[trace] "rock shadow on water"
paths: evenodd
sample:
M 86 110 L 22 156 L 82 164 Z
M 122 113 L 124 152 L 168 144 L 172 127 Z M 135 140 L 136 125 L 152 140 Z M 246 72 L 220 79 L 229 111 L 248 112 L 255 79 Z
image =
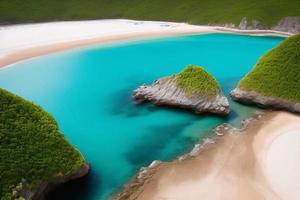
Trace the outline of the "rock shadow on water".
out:
M 47 200 L 77 200 L 90 199 L 89 195 L 98 193 L 102 193 L 99 191 L 101 187 L 101 181 L 99 175 L 96 174 L 91 168 L 89 173 L 85 176 L 68 182 L 57 186 L 57 187 L 52 190 L 47 194 L 46 195 L 44 199 Z
M 147 113 L 147 109 L 145 109 L 142 105 L 138 104 L 135 103 L 132 97 L 132 92 L 136 89 L 138 84 L 133 84 L 116 92 L 112 95 L 110 103 L 110 114 L 115 115 L 123 116 L 129 118 L 136 117 L 144 114 Z
M 114 94 L 113 93 L 111 104 L 110 114 L 124 116 L 128 118 L 137 116 L 144 112 L 144 110 L 140 109 L 138 104 L 136 106 L 132 98 L 132 92 L 134 88 L 135 87 L 129 87 L 118 91 Z
M 231 91 L 235 89 L 239 82 L 243 77 L 232 77 L 230 78 L 226 78 L 218 79 L 222 90 L 224 95 L 227 97 L 231 104 L 233 102 L 231 97 L 230 95 Z
M 239 115 L 235 110 L 231 110 L 230 114 L 225 118 L 224 119 L 224 123 L 229 123 L 229 122 L 234 120 L 238 118 L 239 116 Z
M 153 160 L 160 159 L 169 159 L 167 158 L 162 158 L 162 153 L 165 149 L 169 143 L 178 138 L 178 136 L 186 127 L 190 125 L 190 122 L 185 122 L 169 125 L 153 126 L 146 129 L 146 134 L 142 134 L 144 137 L 136 139 L 138 141 L 126 154 L 125 152 L 125 157 L 129 163 L 130 163 L 138 169 L 140 167 L 149 165 Z
M 194 110 L 189 109 L 181 108 L 173 106 L 165 105 L 154 105 L 154 104 L 150 102 L 146 102 L 139 105 L 140 106 L 144 106 L 147 111 L 149 112 L 153 112 L 164 111 L 173 112 L 177 114 L 184 115 L 188 117 L 192 120 L 194 120 L 198 118 L 207 117 L 221 118 L 225 119 L 229 116 L 220 116 L 210 113 L 204 113 L 198 114 L 193 111 Z
M 114 94 L 112 98 L 111 105 L 110 114 L 115 115 L 123 116 L 127 118 L 131 118 L 140 116 L 155 112 L 162 111 L 174 112 L 175 113 L 184 115 L 189 116 L 192 118 L 195 118 L 209 116 L 221 117 L 222 116 L 217 116 L 209 113 L 197 114 L 191 110 L 187 109 L 179 108 L 172 106 L 165 105 L 161 106 L 154 105 L 150 102 L 140 103 L 142 104 L 137 104 L 135 103 L 133 98 L 132 97 L 132 91 L 136 88 L 134 87 L 128 87 L 130 88 L 123 89 Z
M 141 84 L 148 83 L 148 84 L 152 83 L 154 79 L 155 81 L 155 77 L 138 77 L 134 76 L 129 78 L 126 81 L 128 84 L 130 81 L 130 85 L 119 90 L 114 93 L 111 97 L 110 110 L 110 114 L 124 116 L 130 118 L 135 117 L 146 114 L 152 109 L 148 107 L 142 104 L 136 104 L 132 96 L 134 90 L 138 88 Z

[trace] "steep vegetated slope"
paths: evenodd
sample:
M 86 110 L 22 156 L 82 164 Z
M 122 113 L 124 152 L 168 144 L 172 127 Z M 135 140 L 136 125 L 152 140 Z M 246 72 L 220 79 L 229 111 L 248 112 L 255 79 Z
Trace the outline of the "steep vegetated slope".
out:
M 30 199 L 36 192 L 40 192 L 47 187 L 47 183 L 63 182 L 76 177 L 76 173 L 84 173 L 81 168 L 87 168 L 83 156 L 72 146 L 71 146 L 60 132 L 56 123 L 49 113 L 45 112 L 42 108 L 19 97 L 5 90 L 0 89 L 0 180 L 0 200 L 21 199 Z
M 150 20 L 163 20 L 181 22 L 188 22 L 194 24 L 201 24 L 216 23 L 220 24 L 231 23 L 238 25 L 243 17 L 247 17 L 248 21 L 257 20 L 261 22 L 263 26 L 271 26 L 277 24 L 278 21 L 288 16 L 300 16 L 300 5 L 299 0 L 213 0 L 215 1 L 207 0 L 140 0 L 65 0 L 28 0 L 24 1 L 16 0 L 0 0 L 0 23 L 7 23 L 35 22 L 44 21 L 67 20 L 99 19 L 116 18 L 122 18 Z
M 291 111 L 300 112 L 300 40 L 300 35 L 295 35 L 285 40 L 278 46 L 268 52 L 263 56 L 259 60 L 252 70 L 240 81 L 236 89 L 232 92 L 232 96 L 237 100 L 244 102 L 259 104 L 265 106 L 271 106 L 286 109 Z

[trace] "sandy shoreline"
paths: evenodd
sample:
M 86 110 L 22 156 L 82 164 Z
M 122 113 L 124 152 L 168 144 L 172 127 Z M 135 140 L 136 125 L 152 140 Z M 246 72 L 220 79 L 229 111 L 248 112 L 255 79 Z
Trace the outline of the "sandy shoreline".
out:
M 94 20 L 90 21 L 60 22 L 6 26 L 0 26 L 0 68 L 16 62 L 33 57 L 73 48 L 95 44 L 101 44 L 119 41 L 124 41 L 148 38 L 188 34 L 194 34 L 215 32 L 260 35 L 276 35 L 287 36 L 292 35 L 288 33 L 269 30 L 240 30 L 236 29 L 212 26 L 199 26 L 182 23 L 145 21 L 123 20 Z
M 135 178 L 131 183 L 127 185 L 121 194 L 117 199 L 126 200 L 136 199 L 147 200 L 155 200 L 159 199 L 170 200 L 226 199 L 234 200 L 247 199 L 251 200 L 256 199 L 281 199 L 296 200 L 300 198 L 299 183 L 300 174 L 299 170 L 300 164 L 299 153 L 300 155 L 300 116 L 282 112 L 268 112 L 262 116 L 253 120 L 242 130 L 237 132 L 233 130 L 223 136 L 218 136 L 215 143 L 209 145 L 196 156 L 182 161 L 178 160 L 168 163 L 164 163 L 153 169 L 148 169 L 147 175 L 142 179 Z

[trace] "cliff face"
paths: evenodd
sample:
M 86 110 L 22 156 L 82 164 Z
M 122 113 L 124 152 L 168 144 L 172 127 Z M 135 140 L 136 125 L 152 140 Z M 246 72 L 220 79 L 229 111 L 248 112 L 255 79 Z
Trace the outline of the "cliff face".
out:
M 251 92 L 240 90 L 242 89 L 235 88 L 231 93 L 231 97 L 236 101 L 243 103 L 249 104 L 253 104 L 257 105 L 261 107 L 268 108 L 283 110 L 286 110 L 291 112 L 300 113 L 300 103 L 298 102 L 294 102 L 278 98 L 270 97 L 263 96 L 254 91 L 249 91 Z
M 134 91 L 133 97 L 137 103 L 148 101 L 152 102 L 156 105 L 163 105 L 177 107 L 192 110 L 197 114 L 206 113 L 211 113 L 219 115 L 228 115 L 230 111 L 228 99 L 224 96 L 223 96 L 221 92 L 214 97 L 209 97 L 198 95 L 187 95 L 181 88 L 177 86 L 176 81 L 176 76 L 169 76 L 171 77 L 166 77 L 155 81 L 151 86 L 143 85 Z
M 26 200 L 41 200 L 45 199 L 45 195 L 54 188 L 59 185 L 67 182 L 84 176 L 88 174 L 90 168 L 90 164 L 84 163 L 81 168 L 80 168 L 75 172 L 69 175 L 64 176 L 62 175 L 58 176 L 47 182 L 41 183 L 34 192 L 28 186 L 26 182 L 26 180 L 22 180 L 22 189 L 17 196 L 22 197 Z

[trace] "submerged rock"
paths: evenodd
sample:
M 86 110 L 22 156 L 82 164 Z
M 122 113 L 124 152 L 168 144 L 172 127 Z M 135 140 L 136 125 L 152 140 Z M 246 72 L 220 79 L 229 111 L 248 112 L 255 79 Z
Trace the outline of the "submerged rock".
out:
M 198 67 L 190 66 L 180 73 L 181 74 L 162 78 L 158 80 L 154 81 L 152 85 L 143 85 L 141 86 L 133 92 L 133 97 L 137 103 L 141 103 L 147 101 L 153 102 L 156 105 L 164 105 L 193 110 L 196 114 L 207 113 L 211 113 L 221 115 L 228 115 L 230 111 L 228 99 L 222 94 L 220 87 L 210 83 L 206 84 L 205 82 L 214 81 L 216 82 L 214 78 L 203 69 Z M 194 73 L 205 73 L 205 80 L 197 80 L 197 74 Z M 190 89 L 195 86 L 193 84 L 196 80 L 196 84 L 201 84 L 198 88 L 193 91 Z M 180 81 L 186 81 L 187 83 L 182 84 L 178 80 L 180 77 Z M 206 91 L 199 91 L 199 88 L 205 88 Z M 189 80 L 191 75 L 193 80 Z M 213 89 L 210 87 L 217 87 Z

